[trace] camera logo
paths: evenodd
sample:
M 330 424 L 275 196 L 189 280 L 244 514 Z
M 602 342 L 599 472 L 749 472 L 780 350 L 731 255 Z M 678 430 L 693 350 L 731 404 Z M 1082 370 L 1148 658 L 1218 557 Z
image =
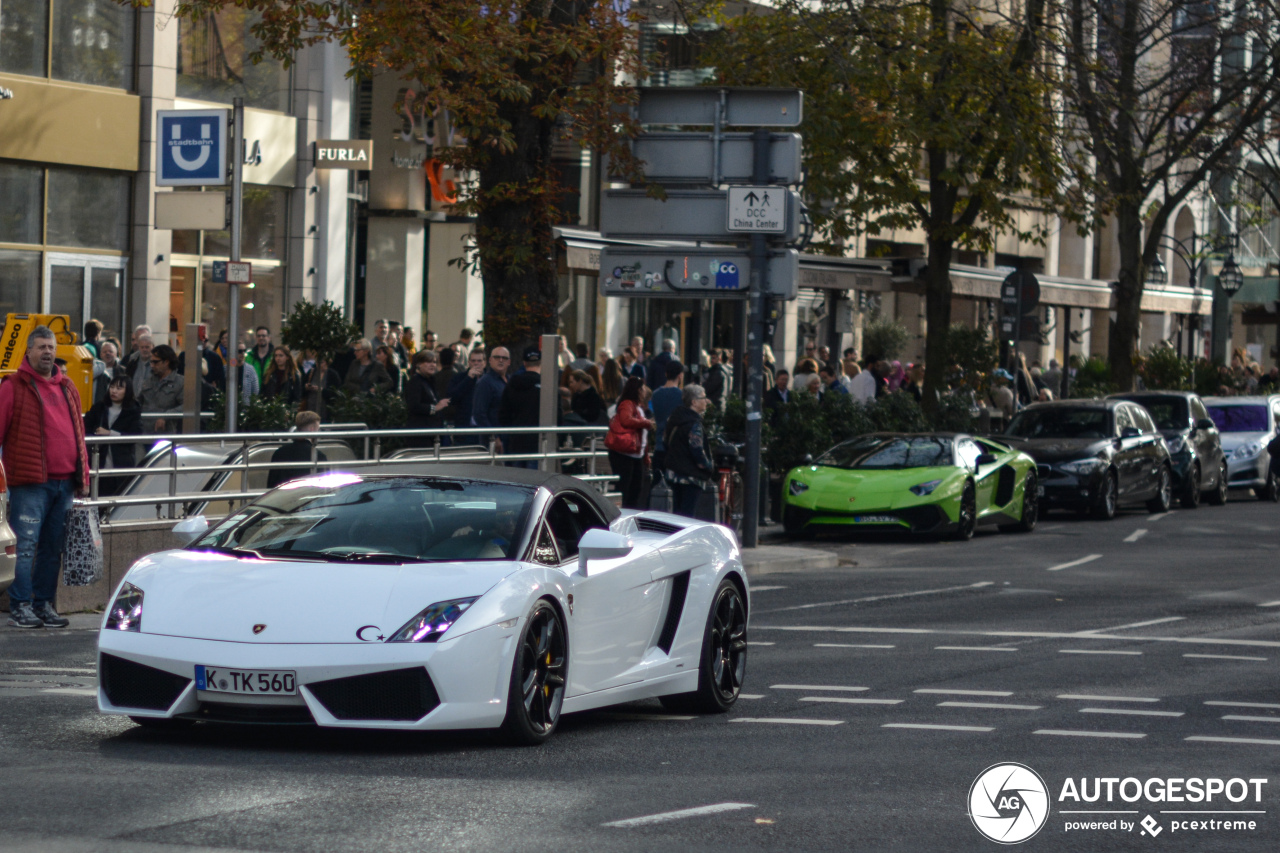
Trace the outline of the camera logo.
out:
M 1046 823 L 1049 812 L 1049 796 L 1046 784 L 1034 770 L 1022 764 L 1005 762 L 993 765 L 982 772 L 975 780 L 969 792 L 969 815 L 976 829 L 987 838 L 1000 844 L 1014 844 L 1023 842 L 1034 836 Z

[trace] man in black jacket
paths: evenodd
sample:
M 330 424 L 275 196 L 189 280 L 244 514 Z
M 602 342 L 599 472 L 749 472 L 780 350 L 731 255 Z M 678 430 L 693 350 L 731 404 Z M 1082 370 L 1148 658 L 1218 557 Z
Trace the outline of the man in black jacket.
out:
M 710 354 L 710 366 L 703 386 L 708 398 L 722 413 L 725 409 L 732 380 L 730 366 L 725 363 L 727 353 L 720 349 L 713 349 Z
M 296 433 L 303 435 L 273 452 L 271 463 L 311 462 L 313 445 L 319 431 L 320 417 L 317 413 L 310 411 L 300 411 L 296 417 Z M 268 474 L 267 488 L 274 488 L 286 482 L 310 475 L 309 471 L 302 467 L 272 468 Z M 316 462 L 326 462 L 327 458 L 323 451 L 316 450 Z
M 498 418 L 501 426 L 525 427 L 538 426 L 540 421 L 541 391 L 541 350 L 536 344 L 525 348 L 523 356 L 524 371 L 511 377 L 503 391 Z M 538 435 L 533 433 L 510 434 L 505 446 L 508 453 L 517 454 L 530 454 L 538 452 Z M 538 460 L 520 460 L 507 463 L 512 467 L 538 469 Z
M 689 517 L 696 517 L 698 500 L 705 484 L 714 476 L 715 468 L 706 451 L 702 419 L 708 405 L 707 395 L 701 385 L 691 384 L 683 388 L 682 406 L 676 408 L 668 418 L 664 437 L 666 477 L 673 490 L 673 512 Z
M 436 394 L 434 376 L 438 368 L 438 355 L 432 350 L 420 350 L 412 356 L 412 375 L 406 386 L 405 394 L 407 411 L 407 427 L 411 429 L 434 429 L 443 426 L 438 413 L 449 405 L 449 399 L 438 400 Z M 432 446 L 435 440 L 426 437 L 413 440 L 412 446 Z

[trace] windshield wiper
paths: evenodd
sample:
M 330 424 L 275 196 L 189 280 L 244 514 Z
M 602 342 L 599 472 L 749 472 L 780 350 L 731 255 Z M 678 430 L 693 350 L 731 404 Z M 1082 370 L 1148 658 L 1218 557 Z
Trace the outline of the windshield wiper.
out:
M 401 565 L 414 559 L 403 555 L 381 552 L 325 552 L 323 556 L 331 561 L 350 562 L 363 562 L 393 564 Z
M 253 549 L 218 546 L 195 546 L 188 550 L 207 551 L 241 557 L 249 557 L 257 559 L 265 559 L 262 553 Z

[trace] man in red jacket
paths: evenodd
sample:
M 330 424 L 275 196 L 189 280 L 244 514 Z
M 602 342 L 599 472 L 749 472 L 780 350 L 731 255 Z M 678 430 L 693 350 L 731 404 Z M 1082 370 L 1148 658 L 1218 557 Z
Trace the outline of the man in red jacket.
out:
M 78 391 L 55 362 L 57 344 L 53 333 L 46 326 L 37 326 L 28 337 L 26 356 L 16 373 L 0 384 L 0 445 L 10 493 L 10 523 L 17 537 L 16 577 L 9 589 L 10 605 L 9 625 L 22 628 L 67 627 L 68 621 L 53 609 L 64 542 L 65 519 L 73 497 L 88 494 L 89 466 Z

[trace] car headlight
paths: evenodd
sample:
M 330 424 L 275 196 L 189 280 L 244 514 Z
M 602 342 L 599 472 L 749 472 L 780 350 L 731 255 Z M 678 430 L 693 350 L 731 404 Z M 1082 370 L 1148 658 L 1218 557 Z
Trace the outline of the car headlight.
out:
M 1165 440 L 1168 451 L 1172 456 L 1182 452 L 1187 449 L 1187 443 L 1184 436 L 1176 436 Z
M 797 496 L 805 492 L 810 488 L 808 484 L 794 479 L 790 481 L 788 491 L 793 496 Z
M 441 637 L 480 596 L 439 602 L 429 606 L 408 622 L 392 635 L 386 642 L 437 642 Z
M 1254 441 L 1237 448 L 1232 454 L 1232 459 L 1248 459 L 1258 456 L 1263 448 L 1263 444 L 1259 441 Z
M 1081 476 L 1085 476 L 1091 474 L 1106 464 L 1103 460 L 1095 458 L 1091 459 L 1081 460 L 1061 464 L 1056 466 L 1061 470 L 1070 474 Z
M 143 608 L 144 591 L 127 582 L 122 587 L 111 606 L 105 622 L 105 629 L 135 632 L 140 632 Z
M 918 496 L 926 496 L 932 493 L 943 481 L 942 479 L 936 479 L 924 483 L 918 484 L 909 488 L 909 491 Z

